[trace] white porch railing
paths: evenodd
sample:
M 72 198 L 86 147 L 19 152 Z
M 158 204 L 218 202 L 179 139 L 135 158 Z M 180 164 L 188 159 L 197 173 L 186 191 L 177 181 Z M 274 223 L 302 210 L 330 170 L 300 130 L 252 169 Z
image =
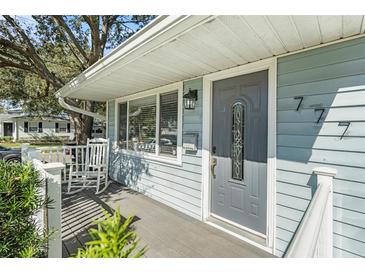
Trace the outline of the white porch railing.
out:
M 70 166 L 73 165 L 74 170 L 82 171 L 84 167 L 81 163 L 83 163 L 86 156 L 86 145 L 79 145 L 75 146 L 71 145 L 55 146 L 43 147 L 39 147 L 35 148 L 29 147 L 29 144 L 22 144 L 21 151 L 22 149 L 22 161 L 30 159 L 36 159 L 40 160 L 43 164 L 50 163 L 63 163 L 65 166 L 62 172 L 62 180 L 63 182 L 67 181 L 69 175 L 67 171 Z
M 48 240 L 48 258 L 61 258 L 62 256 L 61 218 L 61 194 L 62 172 L 65 168 L 64 164 L 60 162 L 50 163 L 41 162 L 40 151 L 36 149 L 29 149 L 29 146 L 23 144 L 22 149 L 22 162 L 31 162 L 35 169 L 39 171 L 40 177 L 44 183 L 43 188 L 39 191 L 44 197 L 48 197 L 52 202 L 46 209 L 46 207 L 39 211 L 35 217 L 36 219 L 37 226 L 40 232 L 45 231 L 51 234 Z
M 72 165 L 72 170 L 75 172 L 81 172 L 85 171 L 85 159 L 87 156 L 87 146 L 83 145 L 71 146 L 73 145 L 46 147 L 31 148 L 28 144 L 23 144 L 21 149 L 22 161 L 25 162 L 32 162 L 33 166 L 39 171 L 41 178 L 45 183 L 43 188 L 40 191 L 42 195 L 47 196 L 53 201 L 50 208 L 45 208 L 35 216 L 38 229 L 41 231 L 45 230 L 52 233 L 48 243 L 48 257 L 62 257 L 61 217 L 61 184 L 68 181 L 68 170 Z
M 333 256 L 333 178 L 336 174 L 338 172 L 334 169 L 323 167 L 313 169 L 313 173 L 317 175 L 317 189 L 292 240 L 284 257 L 291 258 L 312 258 L 314 257 L 329 258 Z

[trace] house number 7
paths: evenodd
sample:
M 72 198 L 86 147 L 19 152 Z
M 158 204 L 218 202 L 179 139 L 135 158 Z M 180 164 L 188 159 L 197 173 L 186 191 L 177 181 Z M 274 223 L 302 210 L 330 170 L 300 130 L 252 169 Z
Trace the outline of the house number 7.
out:
M 350 125 L 350 122 L 340 122 L 339 121 L 338 126 L 346 127 L 340 138 L 340 140 L 343 138 L 348 129 Z

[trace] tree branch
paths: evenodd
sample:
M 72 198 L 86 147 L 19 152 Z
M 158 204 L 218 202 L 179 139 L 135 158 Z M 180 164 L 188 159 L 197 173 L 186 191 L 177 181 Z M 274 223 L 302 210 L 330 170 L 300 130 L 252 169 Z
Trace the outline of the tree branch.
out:
M 101 47 L 100 47 L 99 26 L 100 20 L 99 16 L 91 17 L 93 16 L 87 16 L 85 15 L 81 17 L 86 21 L 86 22 L 89 26 L 91 34 L 91 53 L 89 59 L 89 65 L 91 65 L 97 61 L 100 57 Z
M 0 55 L 0 67 L 11 67 L 19 69 L 26 70 L 28 71 L 36 74 L 37 73 L 32 66 L 22 63 L 17 63 L 10 60 L 2 57 Z
M 69 38 L 73 44 L 77 49 L 79 52 L 83 57 L 85 61 L 81 63 L 85 66 L 89 60 L 87 54 L 80 44 L 77 40 L 70 28 L 67 25 L 62 16 L 53 16 L 53 17 L 55 21 L 67 34 Z M 63 33 L 61 34 L 65 36 L 65 34 Z
M 85 15 L 82 15 L 82 17 L 86 22 L 89 26 L 91 29 L 93 27 L 93 23 L 90 17 Z
M 106 44 L 110 27 L 112 26 L 115 21 L 117 17 L 118 16 L 103 16 L 102 19 L 103 20 L 102 25 L 102 32 L 100 42 L 100 58 L 103 57 Z
M 69 40 L 70 40 L 65 33 L 66 32 L 60 31 L 59 31 L 63 38 L 64 38 L 67 45 L 70 50 L 75 57 L 77 61 L 78 61 L 81 66 L 81 67 L 84 71 L 86 69 L 85 65 L 87 64 L 87 62 L 85 63 L 85 61 L 81 59 L 77 53 L 75 52 L 74 48 Z
M 17 24 L 13 18 L 7 15 L 2 16 L 7 20 L 7 21 L 16 31 L 21 37 L 24 42 L 26 43 L 27 47 L 28 50 L 33 54 L 37 54 L 33 44 L 27 35 L 21 27 Z
M 25 60 L 8 52 L 4 51 L 0 49 L 0 55 L 2 55 L 2 56 L 7 58 L 11 60 L 14 60 L 20 63 L 22 62 L 26 62 L 30 60 L 29 59 Z M 21 54 L 20 56 L 22 56 Z
M 55 88 L 61 88 L 64 84 L 56 75 L 49 70 L 43 61 L 39 56 L 34 46 L 29 38 L 22 28 L 19 26 L 13 18 L 5 14 L 4 17 L 9 24 L 13 27 L 15 31 L 19 34 L 23 41 L 27 46 L 26 50 L 18 51 L 20 53 L 29 57 L 29 58 L 33 63 L 35 67 L 37 72 L 41 77 L 47 81 L 52 83 Z M 8 41 L 7 46 L 11 48 L 22 48 Z M 9 43 L 12 44 L 14 45 L 9 45 Z
M 22 47 L 15 44 L 15 43 L 3 38 L 0 38 L 0 45 L 2 45 L 7 48 L 10 48 L 14 50 L 23 55 L 25 55 L 30 56 L 30 55 L 26 50 L 26 49 Z

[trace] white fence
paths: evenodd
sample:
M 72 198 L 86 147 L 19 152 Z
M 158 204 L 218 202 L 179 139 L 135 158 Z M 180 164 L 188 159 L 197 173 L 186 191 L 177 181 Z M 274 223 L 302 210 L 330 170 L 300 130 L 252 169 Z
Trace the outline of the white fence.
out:
M 22 161 L 32 162 L 35 169 L 39 171 L 41 179 L 44 181 L 44 187 L 40 191 L 45 198 L 47 195 L 52 202 L 47 208 L 43 208 L 35 217 L 39 230 L 48 232 L 50 235 L 48 242 L 48 258 L 61 258 L 62 256 L 61 218 L 61 193 L 62 173 L 65 169 L 65 164 L 59 162 L 49 163 L 45 163 L 41 156 L 41 151 L 37 149 L 30 149 L 28 145 L 24 144 L 22 147 Z
M 311 258 L 315 257 L 324 258 L 331 258 L 333 255 L 333 178 L 336 174 L 338 172 L 334 169 L 324 167 L 314 168 L 313 172 L 317 175 L 317 189 L 293 238 L 285 255 L 288 258 Z

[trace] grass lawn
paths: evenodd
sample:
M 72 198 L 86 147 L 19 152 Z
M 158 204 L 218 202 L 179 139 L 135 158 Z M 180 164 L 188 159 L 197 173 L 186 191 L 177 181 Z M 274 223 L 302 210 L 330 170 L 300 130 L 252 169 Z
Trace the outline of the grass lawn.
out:
M 22 143 L 10 142 L 3 142 L 5 143 L 0 143 L 0 145 L 9 148 L 20 148 Z M 30 144 L 30 147 L 41 147 L 56 146 L 60 146 L 63 144 L 59 143 L 46 143 L 42 144 Z

